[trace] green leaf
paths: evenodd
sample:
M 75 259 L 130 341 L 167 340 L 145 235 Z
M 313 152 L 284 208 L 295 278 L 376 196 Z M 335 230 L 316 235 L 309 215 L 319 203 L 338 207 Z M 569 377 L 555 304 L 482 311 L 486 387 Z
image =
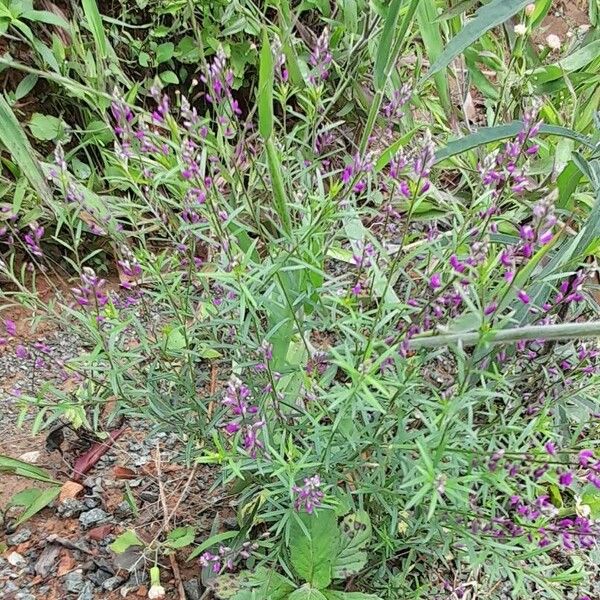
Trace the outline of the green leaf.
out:
M 32 494 L 30 498 L 31 501 L 27 504 L 24 504 L 25 510 L 20 514 L 19 518 L 15 521 L 14 525 L 17 526 L 23 523 L 47 506 L 59 495 L 61 489 L 60 485 L 43 490 L 36 490 L 38 493 L 34 495 Z
M 33 21 L 40 22 L 60 27 L 70 32 L 71 27 L 69 23 L 62 17 L 54 13 L 43 10 L 29 10 L 24 12 L 21 16 L 26 19 Z
M 20 81 L 15 91 L 15 99 L 19 100 L 25 97 L 36 85 L 38 80 L 38 76 L 34 74 L 28 74 Z
M 499 141 L 516 136 L 523 127 L 522 121 L 515 121 L 511 123 L 492 127 L 484 127 L 471 134 L 449 142 L 445 147 L 436 151 L 435 156 L 435 164 L 462 153 L 488 143 Z M 565 127 L 550 125 L 541 125 L 540 134 L 556 135 L 571 139 L 591 148 L 595 148 L 595 146 L 590 138 Z
M 188 561 L 193 559 L 209 548 L 219 543 L 232 538 L 239 534 L 239 531 L 235 530 L 233 531 L 229 531 L 216 534 L 210 537 L 192 551 L 187 559 Z
M 387 68 L 390 58 L 390 50 L 392 47 L 395 33 L 397 26 L 402 0 L 392 0 L 388 7 L 383 29 L 379 42 L 374 68 L 375 89 L 382 89 L 386 82 Z
M 370 540 L 372 535 L 372 531 L 370 519 L 368 513 L 362 509 L 346 516 L 340 523 L 340 549 L 333 563 L 333 579 L 347 579 L 349 576 L 357 573 L 363 568 L 367 561 L 367 555 L 364 549 Z
M 262 40 L 262 46 L 260 56 L 258 98 L 259 132 L 265 141 L 271 137 L 273 129 L 273 96 L 274 74 L 273 58 L 266 29 L 263 29 Z
M 176 73 L 171 70 L 160 72 L 159 77 L 162 83 L 166 85 L 172 84 L 175 85 L 179 83 L 179 79 Z
M 382 600 L 379 596 L 364 593 L 360 592 L 354 592 L 332 591 L 328 590 L 323 592 L 327 600 Z
M 183 527 L 179 527 L 168 533 L 165 543 L 166 546 L 177 549 L 187 546 L 194 542 L 195 536 L 195 528 L 192 526 L 187 526 Z
M 40 164 L 36 157 L 35 153 L 23 131 L 11 108 L 6 101 L 5 97 L 0 95 L 0 140 L 12 156 L 23 174 L 27 178 L 43 200 L 47 200 L 51 197 L 51 193 L 41 169 Z
M 296 587 L 290 580 L 273 570 L 262 567 L 258 567 L 254 572 L 249 574 L 246 582 L 242 584 L 244 588 L 253 590 L 253 598 L 259 599 L 266 598 L 270 600 L 285 600 Z
M 430 67 L 424 79 L 427 79 L 446 67 L 461 53 L 490 29 L 503 23 L 531 2 L 529 0 L 494 0 L 480 7 L 474 16 L 457 35 L 452 38 L 438 58 Z
M 327 597 L 320 591 L 307 585 L 305 585 L 298 589 L 297 589 L 288 596 L 288 600 L 327 600 Z
M 156 63 L 160 64 L 169 60 L 173 57 L 175 49 L 175 45 L 171 42 L 166 42 L 159 45 L 156 50 Z
M 46 115 L 39 113 L 34 113 L 29 122 L 29 128 L 33 136 L 37 139 L 43 141 L 49 141 L 58 138 L 62 132 L 62 123 L 61 119 L 50 115 Z
M 571 54 L 563 58 L 554 64 L 545 66 L 535 70 L 533 74 L 535 82 L 537 85 L 563 77 L 565 73 L 570 73 L 585 67 L 600 56 L 600 40 L 596 40 Z
M 267 161 L 273 189 L 273 201 L 276 211 L 282 222 L 284 230 L 287 235 L 291 234 L 292 227 L 282 173 L 282 167 L 278 152 L 271 138 L 267 138 L 265 143 L 267 154 Z
M 290 529 L 290 552 L 292 567 L 300 577 L 316 588 L 326 588 L 331 582 L 333 561 L 337 553 L 339 544 L 339 531 L 335 514 L 332 510 L 320 510 L 313 515 L 303 514 L 293 520 Z M 306 531 L 301 527 L 302 523 Z
M 21 460 L 12 458 L 4 455 L 0 455 L 0 472 L 3 471 L 8 472 L 31 479 L 52 483 L 58 483 L 44 470 Z
M 600 519 L 600 490 L 592 485 L 588 485 L 583 489 L 581 496 L 580 504 L 587 505 L 590 509 L 590 516 L 595 520 Z
M 420 0 L 416 14 L 424 49 L 431 63 L 434 63 L 437 58 L 443 53 L 445 44 L 442 36 L 439 23 L 436 21 L 437 15 L 437 6 L 435 0 Z M 451 106 L 447 75 L 441 70 L 434 75 L 435 86 L 437 90 L 441 104 L 447 114 L 451 111 Z
M 126 530 L 113 541 L 109 546 L 112 551 L 117 554 L 122 554 L 129 548 L 133 546 L 144 546 L 144 544 L 138 537 L 136 533 L 132 530 Z
M 105 59 L 108 54 L 108 43 L 105 34 L 102 19 L 95 0 L 82 0 L 82 6 L 88 26 L 92 33 L 98 54 L 99 59 Z

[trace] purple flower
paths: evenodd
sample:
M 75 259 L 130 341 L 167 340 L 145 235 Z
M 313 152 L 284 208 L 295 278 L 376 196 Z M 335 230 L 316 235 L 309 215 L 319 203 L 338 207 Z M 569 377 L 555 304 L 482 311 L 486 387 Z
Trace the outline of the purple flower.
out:
M 333 58 L 329 48 L 329 31 L 328 27 L 325 27 L 318 39 L 311 53 L 309 60 L 310 65 L 313 67 L 313 71 L 309 77 L 309 81 L 314 85 L 316 85 L 327 79 L 329 75 L 329 66 Z
M 434 273 L 430 278 L 429 280 L 429 284 L 430 288 L 434 290 L 440 288 L 442 284 L 441 277 L 442 276 L 438 273 Z
M 548 441 L 544 446 L 546 452 L 552 456 L 556 455 L 556 446 L 553 441 Z
M 589 449 L 585 449 L 580 452 L 578 456 L 579 460 L 579 463 L 581 467 L 587 467 L 590 463 L 594 456 L 594 452 L 593 451 Z
M 29 358 L 29 353 L 26 347 L 22 345 L 18 345 L 15 350 L 15 355 L 19 358 L 23 360 Z
M 17 329 L 16 324 L 13 320 L 7 318 L 4 322 L 5 328 L 8 335 L 12 337 L 16 337 L 17 333 Z
M 530 302 L 530 298 L 527 293 L 523 290 L 519 290 L 517 296 L 520 301 L 525 304 L 529 304 Z
M 315 476 L 305 478 L 303 487 L 295 486 L 292 488 L 296 495 L 294 506 L 297 511 L 304 509 L 308 514 L 312 514 L 316 508 L 320 506 L 324 494 L 321 490 L 321 483 L 319 475 L 313 475 Z
M 572 472 L 568 471 L 562 472 L 559 476 L 558 480 L 560 485 L 563 486 L 567 487 L 571 485 L 573 481 L 573 476 Z

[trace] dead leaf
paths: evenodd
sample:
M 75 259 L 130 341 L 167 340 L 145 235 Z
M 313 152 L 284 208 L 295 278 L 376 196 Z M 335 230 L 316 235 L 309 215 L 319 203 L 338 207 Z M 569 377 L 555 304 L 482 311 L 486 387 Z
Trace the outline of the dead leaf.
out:
M 129 468 L 121 466 L 115 466 L 113 469 L 113 476 L 117 479 L 135 479 L 137 476 L 136 472 Z
M 57 577 L 60 577 L 70 572 L 75 569 L 77 563 L 69 552 L 64 551 L 61 556 L 58 566 L 57 571 Z
M 104 441 L 96 443 L 87 451 L 77 458 L 73 467 L 73 480 L 77 481 L 82 479 L 83 475 L 89 471 L 108 450 L 114 442 L 117 439 L 125 432 L 126 428 L 122 426 L 122 428 L 110 432 L 109 437 Z
M 104 539 L 109 535 L 110 535 L 113 529 L 113 525 L 109 524 L 104 524 L 89 530 L 87 534 L 88 538 L 95 541 L 100 541 Z
M 83 491 L 84 487 L 80 484 L 76 482 L 72 481 L 66 481 L 63 485 L 60 492 L 59 497 L 60 503 L 66 499 L 71 499 L 75 498 Z

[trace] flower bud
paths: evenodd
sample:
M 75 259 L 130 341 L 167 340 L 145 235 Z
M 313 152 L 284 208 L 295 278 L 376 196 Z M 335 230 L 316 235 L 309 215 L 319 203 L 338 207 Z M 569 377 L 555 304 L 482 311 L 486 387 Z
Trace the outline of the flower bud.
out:
M 524 36 L 527 32 L 527 27 L 524 23 L 520 23 L 514 26 L 514 33 L 519 36 Z
M 529 3 L 525 8 L 525 13 L 528 17 L 532 15 L 535 10 L 536 7 L 534 3 Z
M 546 39 L 547 46 L 552 50 L 556 51 L 560 50 L 561 46 L 561 41 L 559 37 L 557 35 L 553 34 L 549 34 Z

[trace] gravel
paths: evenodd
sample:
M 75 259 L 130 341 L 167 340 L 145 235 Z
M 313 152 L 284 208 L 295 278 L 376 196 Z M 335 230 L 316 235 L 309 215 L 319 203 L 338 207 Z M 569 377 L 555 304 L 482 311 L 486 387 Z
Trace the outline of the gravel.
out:
M 28 529 L 21 529 L 21 530 L 11 535 L 6 538 L 6 542 L 8 546 L 15 546 L 25 542 L 29 540 L 31 536 L 31 531 Z
M 57 510 L 58 515 L 63 518 L 71 518 L 79 516 L 86 508 L 84 504 L 80 500 L 69 498 L 64 500 L 58 505 Z
M 100 524 L 106 522 L 111 518 L 110 515 L 103 510 L 99 508 L 95 508 L 89 511 L 81 513 L 79 517 L 79 521 L 81 525 L 84 529 L 88 529 L 95 525 Z
M 84 576 L 81 570 L 77 570 L 71 572 L 64 576 L 63 583 L 64 588 L 67 593 L 76 593 L 78 594 L 83 591 L 85 584 Z

